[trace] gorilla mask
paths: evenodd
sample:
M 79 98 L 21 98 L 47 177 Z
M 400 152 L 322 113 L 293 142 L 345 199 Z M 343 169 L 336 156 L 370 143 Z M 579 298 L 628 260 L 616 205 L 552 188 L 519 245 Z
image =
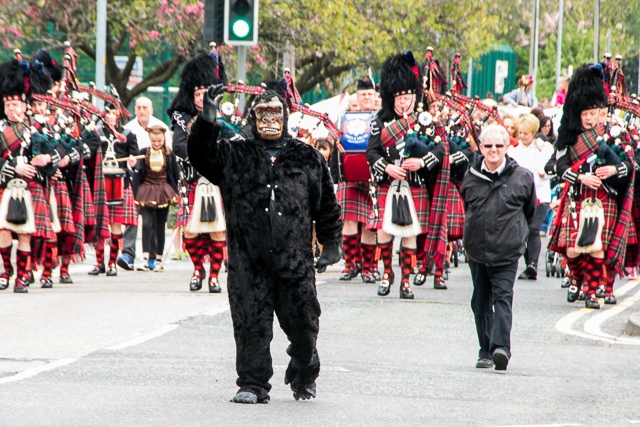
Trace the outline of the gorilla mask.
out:
M 270 141 L 280 139 L 284 130 L 284 105 L 278 97 L 275 96 L 270 99 L 265 99 L 259 100 L 257 104 L 254 105 L 253 110 L 255 118 L 256 131 L 261 139 Z

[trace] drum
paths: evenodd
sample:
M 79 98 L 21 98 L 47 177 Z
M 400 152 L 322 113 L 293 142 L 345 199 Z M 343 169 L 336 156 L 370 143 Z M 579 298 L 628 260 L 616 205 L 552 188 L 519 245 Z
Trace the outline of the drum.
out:
M 371 112 L 346 112 L 342 118 L 341 123 L 342 136 L 340 141 L 343 147 L 345 152 L 342 156 L 343 174 L 345 182 L 364 182 L 369 181 L 371 175 L 368 163 L 366 159 L 366 152 L 371 132 L 370 125 L 373 115 Z
M 120 168 L 108 167 L 104 167 L 103 171 L 105 178 L 106 204 L 109 206 L 115 206 L 124 204 L 124 186 L 126 174 L 126 171 Z

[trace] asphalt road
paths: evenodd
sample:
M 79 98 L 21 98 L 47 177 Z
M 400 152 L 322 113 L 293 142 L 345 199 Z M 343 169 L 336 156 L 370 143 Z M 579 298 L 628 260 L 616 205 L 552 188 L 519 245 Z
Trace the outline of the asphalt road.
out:
M 388 297 L 377 297 L 375 285 L 337 281 L 339 266 L 319 276 L 317 287 L 323 311 L 318 346 L 322 363 L 317 399 L 296 402 L 283 382 L 287 341 L 277 325 L 272 347 L 275 371 L 270 404 L 250 406 L 229 403 L 235 392 L 235 350 L 226 294 L 226 275 L 222 273 L 223 294 L 188 292 L 190 262 L 172 262 L 163 273 L 121 272 L 117 278 L 91 278 L 86 275 L 91 263 L 71 267 L 75 285 L 56 285 L 50 290 L 32 286 L 28 295 L 15 295 L 8 290 L 0 293 L 0 426 L 505 426 L 627 426 L 640 423 L 640 338 L 626 337 L 623 333 L 629 314 L 640 311 L 640 282 L 623 280 L 618 285 L 619 305 L 598 311 L 583 310 L 581 303 L 568 304 L 558 279 L 541 277 L 538 281 L 517 281 L 515 291 L 512 359 L 506 373 L 475 369 L 478 348 L 470 305 L 471 283 L 467 264 L 452 270 L 448 291 L 434 291 L 431 277 L 423 287 L 414 287 L 415 301 L 399 300 L 397 285 Z

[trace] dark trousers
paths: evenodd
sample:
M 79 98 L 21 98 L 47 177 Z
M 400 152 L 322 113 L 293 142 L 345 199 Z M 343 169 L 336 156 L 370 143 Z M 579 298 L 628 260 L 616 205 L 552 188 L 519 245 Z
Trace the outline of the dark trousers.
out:
M 303 267 L 295 277 L 280 277 L 276 274 L 277 268 L 268 263 L 257 260 L 249 254 L 235 251 L 229 247 L 229 270 L 227 282 L 231 315 L 233 323 L 236 346 L 236 368 L 238 376 L 236 383 L 242 391 L 249 391 L 257 395 L 260 400 L 266 398 L 271 388 L 269 381 L 273 374 L 270 346 L 273 336 L 273 322 L 275 314 L 290 343 L 287 352 L 291 359 L 286 374 L 293 385 L 308 385 L 316 379 L 319 373 L 320 365 L 316 344 L 319 327 L 320 306 L 317 298 L 312 258 L 310 263 L 301 263 L 293 265 L 309 264 L 309 268 Z
M 471 302 L 471 307 L 474 314 L 480 349 L 479 358 L 491 358 L 494 350 L 499 347 L 506 349 L 510 357 L 510 335 L 512 324 L 512 312 L 513 288 L 518 266 L 518 262 L 496 267 L 490 267 L 470 260 L 469 264 L 473 283 L 473 292 Z
M 123 249 L 122 251 L 123 255 L 127 255 L 133 260 L 135 260 L 136 254 L 136 248 L 137 232 L 138 228 L 136 224 L 136 226 L 126 226 L 124 233 L 123 244 Z M 140 212 L 140 208 L 138 206 L 138 213 Z
M 162 256 L 164 250 L 165 240 L 165 229 L 169 211 L 169 207 L 159 209 L 141 208 L 139 210 L 143 221 L 142 240 L 143 252 L 149 252 L 149 259 L 156 259 L 157 254 L 158 255 Z
M 537 266 L 541 249 L 541 244 L 540 229 L 542 222 L 543 222 L 549 207 L 549 203 L 543 203 L 537 206 L 535 214 L 532 221 L 529 225 L 529 233 L 527 239 L 527 246 L 524 254 L 525 262 L 528 265 L 533 264 Z

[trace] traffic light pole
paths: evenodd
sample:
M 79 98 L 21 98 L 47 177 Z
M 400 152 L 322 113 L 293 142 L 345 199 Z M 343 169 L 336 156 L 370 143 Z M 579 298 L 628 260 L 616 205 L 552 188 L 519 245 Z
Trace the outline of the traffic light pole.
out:
M 238 46 L 238 67 L 237 78 L 240 82 L 241 79 L 246 85 L 246 46 L 242 45 L 243 46 Z M 240 94 L 239 107 L 240 111 L 244 110 L 245 100 L 245 94 Z

